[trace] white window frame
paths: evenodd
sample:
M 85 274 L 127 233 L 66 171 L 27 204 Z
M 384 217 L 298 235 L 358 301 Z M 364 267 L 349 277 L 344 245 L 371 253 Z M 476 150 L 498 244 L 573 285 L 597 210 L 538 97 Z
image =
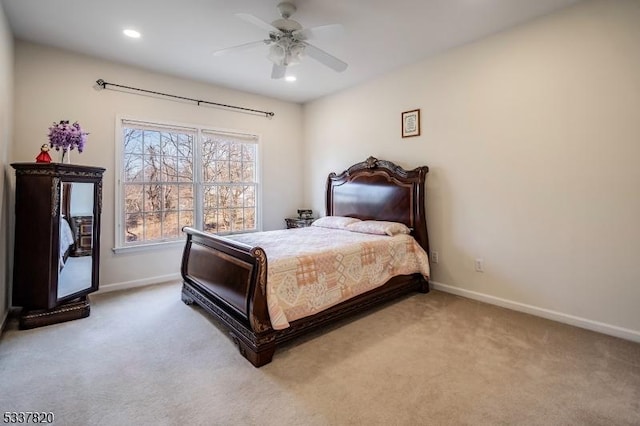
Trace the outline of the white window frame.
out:
M 114 173 L 115 219 L 115 246 L 112 250 L 116 253 L 134 251 L 147 250 L 157 248 L 166 248 L 172 246 L 180 246 L 184 244 L 184 237 L 176 240 L 146 242 L 127 244 L 124 238 L 124 231 L 125 215 L 123 203 L 124 174 L 123 163 L 124 145 L 123 122 L 130 122 L 145 126 L 178 130 L 182 129 L 186 131 L 195 133 L 195 137 L 193 153 L 194 176 L 194 228 L 202 230 L 204 217 L 203 199 L 202 164 L 195 158 L 202 158 L 202 134 L 209 132 L 256 139 L 256 151 L 255 173 L 256 185 L 256 231 L 262 231 L 262 171 L 261 139 L 260 135 L 256 133 L 232 129 L 225 129 L 207 125 L 191 124 L 152 119 L 145 119 L 117 114 L 115 126 L 115 159 L 116 173 Z

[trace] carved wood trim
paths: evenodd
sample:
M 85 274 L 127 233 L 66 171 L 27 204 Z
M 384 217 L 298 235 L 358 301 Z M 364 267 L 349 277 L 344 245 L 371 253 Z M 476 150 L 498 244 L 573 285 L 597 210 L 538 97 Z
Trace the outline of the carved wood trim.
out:
M 58 214 L 60 195 L 59 195 L 60 177 L 53 177 L 51 182 L 51 216 L 55 218 Z
M 33 169 L 16 169 L 16 175 L 31 175 L 54 176 L 76 177 L 95 178 L 99 178 L 103 175 L 103 171 L 80 171 L 60 169 L 43 169 L 35 168 Z
M 100 180 L 96 185 L 97 200 L 98 200 L 97 206 L 98 214 L 102 214 L 102 197 L 103 187 L 102 180 Z
M 267 345 L 275 343 L 275 335 L 271 333 L 258 334 L 249 329 L 246 325 L 227 313 L 199 291 L 192 285 L 187 282 L 183 282 L 182 292 L 184 297 L 191 299 L 196 303 L 215 316 L 233 330 L 239 333 L 245 342 L 250 345 L 258 351 L 260 346 Z
M 266 293 L 267 259 L 266 254 L 263 249 L 259 247 L 251 248 L 251 254 L 255 257 L 258 262 L 258 267 L 259 273 L 258 278 L 258 282 L 263 296 L 266 297 Z

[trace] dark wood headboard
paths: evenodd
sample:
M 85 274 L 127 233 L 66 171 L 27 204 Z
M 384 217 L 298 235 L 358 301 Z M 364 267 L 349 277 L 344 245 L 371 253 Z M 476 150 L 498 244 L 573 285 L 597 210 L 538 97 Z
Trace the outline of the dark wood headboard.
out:
M 426 165 L 412 170 L 406 170 L 391 162 L 370 157 L 366 160 L 352 166 L 340 174 L 332 173 L 328 176 L 326 194 L 326 211 L 327 215 L 355 217 L 364 220 L 383 220 L 403 223 L 412 229 L 412 234 L 420 245 L 429 253 L 428 235 L 426 221 L 426 203 L 425 180 L 429 169 Z

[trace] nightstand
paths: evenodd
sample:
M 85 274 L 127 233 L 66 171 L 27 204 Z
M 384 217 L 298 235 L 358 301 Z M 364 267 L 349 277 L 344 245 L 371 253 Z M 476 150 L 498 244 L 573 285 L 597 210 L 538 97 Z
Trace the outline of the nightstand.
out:
M 286 218 L 285 221 L 288 229 L 293 228 L 302 228 L 310 226 L 315 219 L 316 218 Z

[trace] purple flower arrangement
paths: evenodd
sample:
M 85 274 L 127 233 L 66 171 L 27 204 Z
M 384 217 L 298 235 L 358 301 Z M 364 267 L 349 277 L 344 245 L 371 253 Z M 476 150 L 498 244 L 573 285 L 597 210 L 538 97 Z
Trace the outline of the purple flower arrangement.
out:
M 58 123 L 55 123 L 50 127 L 48 136 L 50 145 L 58 151 L 61 149 L 64 151 L 72 150 L 76 147 L 79 153 L 83 152 L 84 147 L 88 133 L 84 132 L 78 123 L 69 124 L 69 120 L 62 120 Z

